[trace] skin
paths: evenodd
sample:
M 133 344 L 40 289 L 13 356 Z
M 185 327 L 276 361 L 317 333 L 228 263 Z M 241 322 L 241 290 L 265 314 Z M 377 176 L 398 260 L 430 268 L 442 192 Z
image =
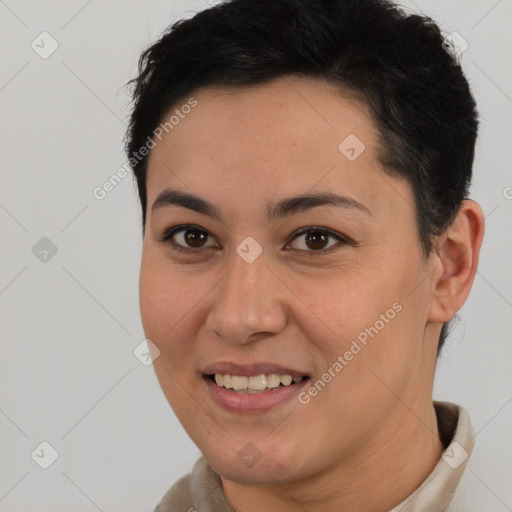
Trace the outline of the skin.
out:
M 262 510 L 386 511 L 403 501 L 431 473 L 442 452 L 432 400 L 433 376 L 440 328 L 463 304 L 473 283 L 483 231 L 483 213 L 476 203 L 466 200 L 450 229 L 435 239 L 433 252 L 426 259 L 419 241 L 412 190 L 406 180 L 390 177 L 377 162 L 377 131 L 365 105 L 326 82 L 287 76 L 264 85 L 232 89 L 212 87 L 196 91 L 197 106 L 150 151 L 147 179 L 148 206 L 140 276 L 140 308 L 145 335 L 161 350 L 153 364 L 162 390 L 182 425 L 221 479 L 228 502 L 236 512 Z M 224 360 L 246 363 L 265 361 L 303 370 L 315 381 L 348 349 L 361 331 L 371 326 L 397 302 L 402 308 L 307 405 L 292 400 L 266 413 L 246 414 L 226 411 L 211 400 L 200 371 L 209 363 Z M 286 197 L 317 191 L 333 191 L 360 201 L 371 213 L 348 207 L 320 206 L 269 223 L 265 207 Z M 219 207 L 222 221 L 175 205 L 150 211 L 156 196 L 168 187 L 199 196 Z M 210 235 L 201 244 L 187 245 L 182 231 L 173 237 L 175 244 L 198 252 L 184 255 L 158 239 L 173 226 L 190 223 Z M 303 227 L 325 228 L 351 239 L 355 244 L 341 244 L 333 236 L 316 245 L 295 231 Z M 356 134 L 367 148 L 355 161 L 349 161 L 337 148 L 349 134 Z M 248 235 L 263 247 L 263 254 L 248 264 L 235 250 Z M 252 467 L 245 466 L 236 454 L 250 441 L 262 456 Z

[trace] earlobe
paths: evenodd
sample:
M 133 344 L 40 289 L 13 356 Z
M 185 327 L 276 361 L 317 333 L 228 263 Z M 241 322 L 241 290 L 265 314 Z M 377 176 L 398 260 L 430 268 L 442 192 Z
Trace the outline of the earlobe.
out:
M 462 306 L 468 297 L 477 269 L 480 249 L 484 233 L 484 217 L 480 206 L 476 202 L 469 200 L 464 200 L 454 220 L 444 233 L 437 238 L 436 245 L 436 255 L 442 270 L 432 283 L 432 295 L 431 306 L 428 320 L 432 322 L 444 323 L 449 321 Z

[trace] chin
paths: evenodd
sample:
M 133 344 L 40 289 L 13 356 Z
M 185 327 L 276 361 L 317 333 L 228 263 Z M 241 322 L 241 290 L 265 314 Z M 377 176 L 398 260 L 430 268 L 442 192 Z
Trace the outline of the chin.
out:
M 232 440 L 229 447 L 223 446 L 219 443 L 206 448 L 200 447 L 204 457 L 215 472 L 224 478 L 242 484 L 274 484 L 278 482 L 294 481 L 308 476 L 310 472 L 304 458 L 304 453 L 294 453 L 290 450 L 276 449 L 268 443 L 265 447 L 259 449 L 249 441 L 244 444 Z M 243 446 L 239 449 L 234 448 L 235 444 Z M 301 442 L 295 445 L 300 446 Z
M 284 468 L 282 462 L 271 460 L 266 460 L 260 459 L 253 467 L 247 467 L 241 463 L 237 458 L 230 458 L 224 457 L 221 459 L 209 458 L 205 457 L 207 461 L 216 473 L 218 473 L 221 477 L 240 484 L 274 484 L 281 482 L 293 481 L 299 478 L 295 471 L 291 471 L 291 464 L 289 461 Z

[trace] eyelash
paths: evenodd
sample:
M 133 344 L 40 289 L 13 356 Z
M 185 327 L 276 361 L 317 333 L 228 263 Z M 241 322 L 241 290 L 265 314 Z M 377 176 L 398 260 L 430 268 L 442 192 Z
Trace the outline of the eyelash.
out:
M 325 228 L 311 226 L 299 230 L 292 235 L 292 241 L 304 234 L 313 232 L 316 233 L 325 234 L 332 238 L 334 238 L 341 242 L 341 246 L 333 250 L 332 247 L 315 251 L 310 250 L 294 249 L 294 250 L 310 257 L 321 256 L 335 252 L 340 249 L 345 245 L 356 246 L 355 242 L 347 237 L 343 236 Z M 162 236 L 158 237 L 158 241 L 170 246 L 173 251 L 189 254 L 195 253 L 196 254 L 204 248 L 191 249 L 193 248 L 186 248 L 172 241 L 172 237 L 179 232 L 189 230 L 187 229 L 194 230 L 207 234 L 207 236 L 211 236 L 207 231 L 195 225 L 178 225 L 166 231 Z

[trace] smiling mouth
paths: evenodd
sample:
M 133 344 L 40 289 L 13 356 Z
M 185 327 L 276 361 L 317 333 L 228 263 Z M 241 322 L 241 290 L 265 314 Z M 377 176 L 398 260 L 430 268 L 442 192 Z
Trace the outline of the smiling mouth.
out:
M 216 373 L 216 374 L 205 375 L 206 378 L 214 382 L 218 387 L 223 388 L 236 393 L 264 393 L 271 392 L 276 389 L 284 387 L 289 387 L 299 383 L 309 378 L 308 376 L 293 376 L 286 374 L 264 374 L 252 376 L 242 376 Z

